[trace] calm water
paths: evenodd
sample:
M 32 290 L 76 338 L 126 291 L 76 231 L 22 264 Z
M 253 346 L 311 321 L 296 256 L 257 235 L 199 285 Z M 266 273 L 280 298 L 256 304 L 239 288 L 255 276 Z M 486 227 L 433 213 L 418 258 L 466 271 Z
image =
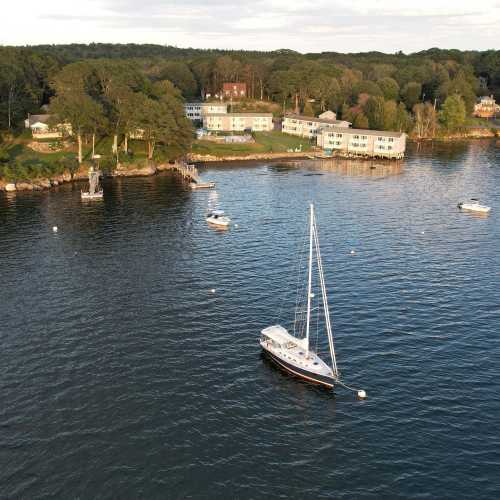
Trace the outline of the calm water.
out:
M 42 193 L 0 195 L 0 497 L 161 498 L 500 498 L 500 146 L 493 141 L 413 149 L 402 167 L 350 162 L 323 165 L 307 161 L 206 167 L 202 176 L 217 182 L 217 191 L 191 192 L 170 175 L 106 182 L 104 203 L 82 204 L 77 184 Z M 361 401 L 341 389 L 336 396 L 283 375 L 259 355 L 258 330 L 279 320 L 288 327 L 293 319 L 296 249 L 304 232 L 309 200 L 316 203 L 326 278 L 331 300 L 338 361 L 346 381 L 367 391 L 369 399 Z M 203 217 L 208 206 L 224 208 L 238 226 L 225 233 L 207 228 Z M 456 203 L 475 194 L 493 207 L 490 216 L 480 217 L 458 212 Z

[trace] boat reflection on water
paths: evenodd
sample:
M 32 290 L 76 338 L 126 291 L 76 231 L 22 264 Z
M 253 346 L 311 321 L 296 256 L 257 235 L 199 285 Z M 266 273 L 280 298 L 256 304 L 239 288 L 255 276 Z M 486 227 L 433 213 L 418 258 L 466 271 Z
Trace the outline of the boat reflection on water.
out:
M 387 161 L 375 160 L 338 159 L 321 159 L 308 162 L 308 166 L 315 169 L 339 173 L 341 175 L 361 177 L 385 177 L 395 175 L 400 175 L 403 171 L 403 167 L 404 161 L 386 160 Z

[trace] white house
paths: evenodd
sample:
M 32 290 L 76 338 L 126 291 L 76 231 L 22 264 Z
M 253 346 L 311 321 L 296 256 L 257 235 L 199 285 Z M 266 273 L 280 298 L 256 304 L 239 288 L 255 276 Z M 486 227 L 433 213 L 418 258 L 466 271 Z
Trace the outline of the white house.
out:
M 345 128 L 337 128 L 333 129 L 323 129 L 318 135 L 317 140 L 318 146 L 322 147 L 328 155 L 336 152 L 347 153 L 359 156 L 366 156 L 398 159 L 403 158 L 406 146 L 406 134 L 401 132 L 393 132 L 372 130 Z
M 243 131 L 247 130 L 258 131 L 273 131 L 273 117 L 272 113 L 222 113 L 220 114 L 208 114 L 203 117 L 203 125 L 207 130 L 216 131 Z
M 282 125 L 282 132 L 288 134 L 311 139 L 317 137 L 320 131 L 326 128 L 349 127 L 351 123 L 343 120 L 329 119 L 306 116 L 302 115 L 291 114 L 289 115 L 285 115 Z
M 210 114 L 220 114 L 227 113 L 227 104 L 218 102 L 192 102 L 184 104 L 186 117 L 194 121 L 202 121 L 204 116 Z
M 72 129 L 70 123 L 59 123 L 55 125 L 49 125 L 49 121 L 53 116 L 49 114 L 45 114 L 41 115 L 28 115 L 28 117 L 25 121 L 25 128 L 30 128 L 34 139 L 60 139 L 65 135 L 72 135 Z

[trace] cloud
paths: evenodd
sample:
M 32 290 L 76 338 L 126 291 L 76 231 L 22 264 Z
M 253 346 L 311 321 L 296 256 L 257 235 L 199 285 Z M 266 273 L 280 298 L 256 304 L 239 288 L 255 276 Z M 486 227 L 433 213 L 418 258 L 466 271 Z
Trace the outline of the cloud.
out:
M 87 0 L 83 2 L 25 0 L 21 3 L 9 2 L 2 8 L 9 21 L 0 32 L 0 43 L 21 44 L 87 42 L 155 43 L 206 48 L 250 49 L 269 50 L 280 48 L 288 48 L 300 51 L 328 51 L 353 52 L 372 50 L 393 52 L 400 49 L 409 52 L 434 46 L 477 49 L 498 48 L 498 36 L 496 28 L 500 25 L 500 4 L 498 0 L 485 0 L 479 5 L 463 0 L 425 0 L 409 5 L 398 0 L 255 0 L 251 2 L 232 0 L 103 0 Z

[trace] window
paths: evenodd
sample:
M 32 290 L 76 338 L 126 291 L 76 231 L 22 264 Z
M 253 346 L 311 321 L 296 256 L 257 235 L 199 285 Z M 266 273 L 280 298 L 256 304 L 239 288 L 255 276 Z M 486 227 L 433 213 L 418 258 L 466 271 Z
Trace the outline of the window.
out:
M 359 139 L 359 135 L 354 135 L 354 139 Z
M 366 140 L 367 140 L 367 136 L 361 136 L 361 139 Z
M 389 143 L 390 142 L 394 142 L 394 138 L 390 137 L 392 138 L 388 138 Z

